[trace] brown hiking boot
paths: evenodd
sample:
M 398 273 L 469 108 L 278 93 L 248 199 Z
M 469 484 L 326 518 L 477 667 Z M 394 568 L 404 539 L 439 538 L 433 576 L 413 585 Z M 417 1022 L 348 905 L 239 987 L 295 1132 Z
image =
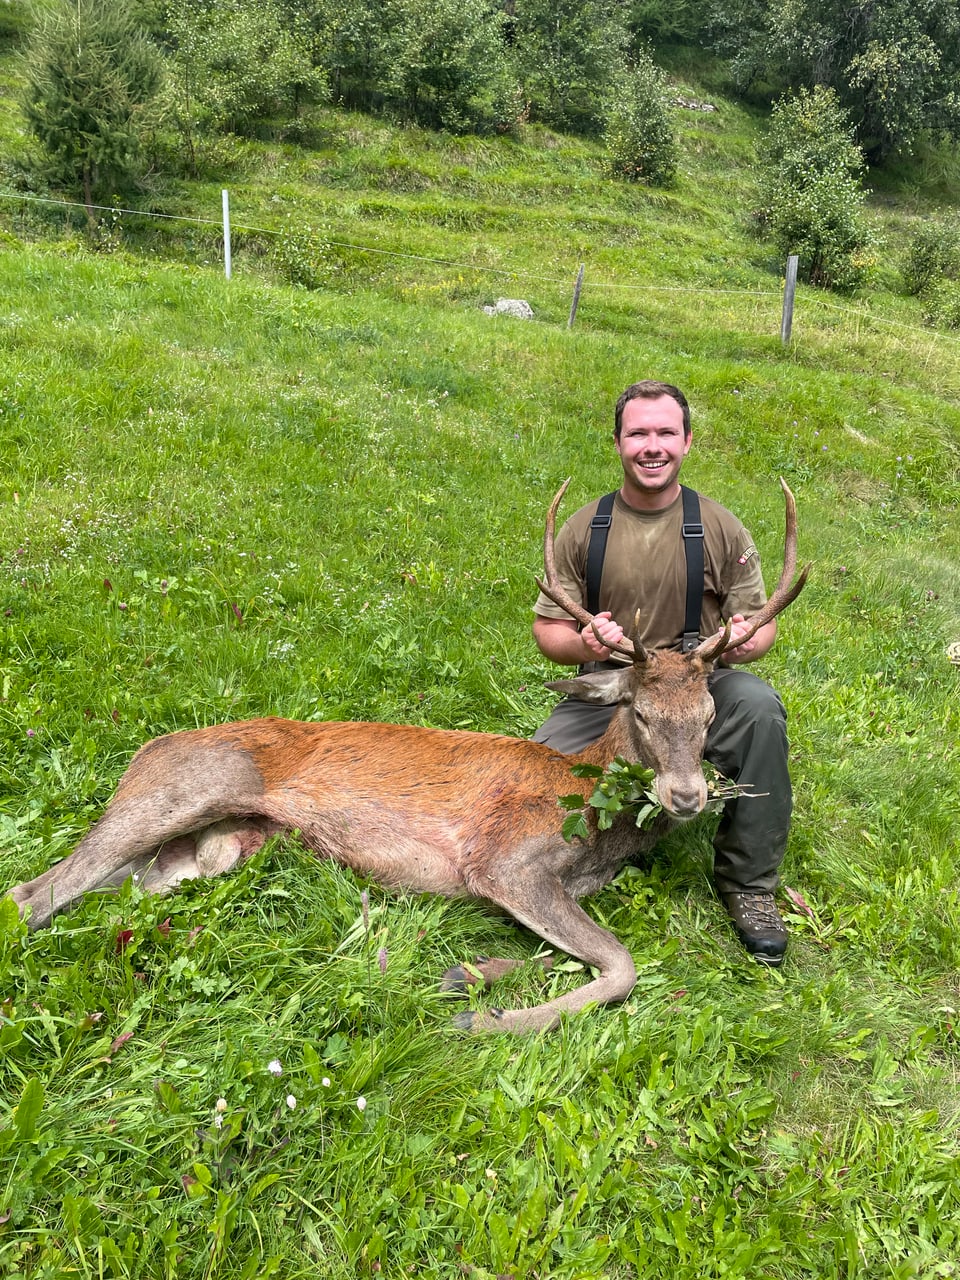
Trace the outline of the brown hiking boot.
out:
M 746 950 L 759 962 L 772 966 L 778 966 L 782 963 L 787 946 L 787 931 L 778 909 L 772 892 L 733 892 L 720 894 L 721 899 L 733 923 L 739 938 Z

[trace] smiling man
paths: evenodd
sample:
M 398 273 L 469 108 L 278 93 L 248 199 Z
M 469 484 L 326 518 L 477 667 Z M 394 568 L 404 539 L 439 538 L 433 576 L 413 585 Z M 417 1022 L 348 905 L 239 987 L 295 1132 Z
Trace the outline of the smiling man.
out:
M 534 638 L 543 655 L 557 663 L 578 666 L 583 674 L 628 661 L 610 649 L 628 632 L 647 649 L 674 648 L 689 651 L 731 622 L 731 644 L 708 679 L 717 714 L 708 734 L 705 755 L 730 780 L 749 786 L 752 795 L 726 804 L 714 839 L 716 888 L 746 950 L 763 964 L 780 965 L 788 939 L 774 896 L 789 829 L 792 802 L 787 760 L 786 715 L 780 698 L 767 683 L 739 668 L 764 656 L 776 638 L 776 622 L 772 620 L 741 646 L 735 642 L 766 598 L 757 551 L 739 520 L 719 504 L 681 485 L 678 477 L 693 440 L 688 401 L 674 385 L 644 380 L 627 387 L 616 404 L 613 436 L 624 476 L 619 490 L 580 509 L 562 527 L 556 541 L 557 574 L 566 591 L 594 615 L 601 640 L 541 594 L 535 606 Z M 561 702 L 534 738 L 564 752 L 577 752 L 602 735 L 616 708 L 570 699 Z M 633 619 L 639 610 L 639 631 L 633 636 Z

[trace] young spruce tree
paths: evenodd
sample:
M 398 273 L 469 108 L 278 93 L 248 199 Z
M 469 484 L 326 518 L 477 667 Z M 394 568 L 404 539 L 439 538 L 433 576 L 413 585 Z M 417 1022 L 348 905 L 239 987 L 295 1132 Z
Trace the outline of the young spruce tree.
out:
M 46 14 L 28 48 L 23 108 L 29 127 L 43 150 L 45 171 L 50 181 L 81 194 L 91 223 L 95 224 L 94 206 L 138 174 L 144 129 L 162 80 L 161 56 L 134 21 L 124 0 L 65 0 Z

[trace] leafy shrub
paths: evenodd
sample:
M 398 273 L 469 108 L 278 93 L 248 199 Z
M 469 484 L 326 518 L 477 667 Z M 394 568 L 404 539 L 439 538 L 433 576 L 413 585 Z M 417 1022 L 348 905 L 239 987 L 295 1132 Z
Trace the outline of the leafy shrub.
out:
M 941 279 L 927 287 L 923 295 L 923 318 L 927 323 L 941 328 L 954 329 L 960 328 L 960 283 L 952 279 Z
M 925 224 L 914 233 L 909 244 L 906 264 L 903 271 L 904 286 L 907 293 L 913 295 L 923 295 L 943 279 L 953 279 L 960 275 L 960 233 L 957 229 L 933 222 Z
M 859 180 L 864 166 L 863 154 L 851 136 L 846 116 L 833 90 L 820 86 L 782 97 L 773 107 L 769 133 L 761 154 L 761 206 L 757 214 L 758 225 L 774 240 L 781 255 L 798 254 L 800 278 L 823 287 L 847 291 L 862 282 L 872 265 L 877 241 L 862 212 L 866 194 Z
M 276 237 L 271 250 L 271 261 L 278 274 L 287 282 L 311 290 L 316 290 L 322 287 L 329 273 L 328 259 L 329 245 L 316 231 L 303 231 L 285 230 Z
M 694 44 L 702 41 L 706 43 L 710 30 L 711 9 L 696 0 L 630 0 L 628 7 L 628 25 L 633 36 L 639 39 L 648 38 L 658 45 L 668 42 Z
M 174 44 L 171 113 L 191 148 L 196 123 L 203 129 L 251 132 L 267 117 L 295 118 L 303 103 L 323 100 L 329 92 L 325 72 L 314 64 L 310 30 L 302 23 L 291 22 L 276 0 L 261 0 L 253 7 L 240 0 L 211 0 L 210 5 L 197 5 L 191 0 L 168 0 L 167 24 Z
M 654 64 L 647 51 L 641 51 L 623 83 L 608 100 L 604 129 L 607 169 L 615 177 L 665 186 L 676 175 L 677 147 L 666 94 L 664 73 Z
M 423 125 L 461 131 L 499 124 L 502 117 L 501 104 L 514 86 L 506 62 L 503 38 L 503 12 L 499 0 L 391 0 L 392 20 L 384 34 L 385 74 L 381 85 L 388 107 Z
M 322 60 L 328 74 L 334 102 L 361 110 L 383 112 L 427 126 L 457 131 L 512 127 L 524 106 L 505 43 L 506 16 L 499 0 L 382 0 L 375 6 L 364 0 L 319 0 Z

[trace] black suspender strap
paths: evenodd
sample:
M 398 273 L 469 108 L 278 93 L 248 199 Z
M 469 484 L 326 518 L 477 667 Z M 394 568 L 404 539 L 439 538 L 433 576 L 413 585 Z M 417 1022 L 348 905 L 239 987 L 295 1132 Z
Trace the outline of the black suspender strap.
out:
M 682 485 L 682 534 L 685 553 L 687 577 L 684 631 L 680 650 L 686 654 L 696 648 L 700 642 L 699 632 L 704 584 L 704 530 L 701 520 L 699 497 L 696 491 Z
M 704 531 L 701 519 L 699 496 L 695 490 L 681 485 L 682 503 L 682 532 L 687 574 L 684 629 L 681 644 L 681 652 L 690 652 L 698 646 L 704 584 Z M 586 569 L 586 603 L 589 613 L 596 614 L 599 610 L 600 584 L 608 534 L 611 524 L 616 492 L 600 498 L 594 516 L 591 520 Z
M 600 584 L 608 534 L 612 520 L 612 514 L 616 492 L 604 496 L 599 500 L 596 512 L 591 522 L 586 569 L 586 603 L 588 611 L 592 614 L 599 612 Z

